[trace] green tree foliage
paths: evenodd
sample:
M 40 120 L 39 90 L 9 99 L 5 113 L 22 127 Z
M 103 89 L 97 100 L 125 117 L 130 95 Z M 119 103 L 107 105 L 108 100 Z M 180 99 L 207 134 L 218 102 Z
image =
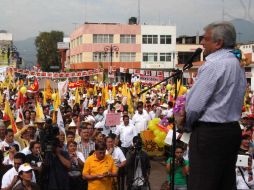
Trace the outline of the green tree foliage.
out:
M 42 32 L 37 36 L 35 40 L 35 44 L 37 51 L 37 60 L 42 70 L 47 72 L 50 71 L 59 71 L 61 68 L 60 54 L 58 53 L 57 46 L 57 42 L 62 42 L 64 34 L 63 32 L 59 31 L 53 31 L 49 32 Z M 59 66 L 60 69 L 59 70 L 51 69 L 50 66 Z

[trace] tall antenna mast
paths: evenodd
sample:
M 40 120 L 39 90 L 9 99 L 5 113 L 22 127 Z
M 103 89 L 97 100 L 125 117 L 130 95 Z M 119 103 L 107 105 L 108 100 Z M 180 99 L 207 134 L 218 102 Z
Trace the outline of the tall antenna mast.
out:
M 136 23 L 140 24 L 140 18 L 141 20 L 140 16 L 141 18 L 140 13 L 140 0 L 138 0 L 138 22 Z

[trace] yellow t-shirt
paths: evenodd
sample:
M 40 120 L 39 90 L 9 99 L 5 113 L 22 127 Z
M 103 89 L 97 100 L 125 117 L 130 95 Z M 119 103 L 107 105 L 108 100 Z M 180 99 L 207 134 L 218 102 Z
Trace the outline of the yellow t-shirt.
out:
M 102 160 L 98 160 L 96 157 L 95 152 L 93 155 L 89 156 L 85 162 L 85 163 L 82 174 L 84 175 L 82 176 L 89 175 L 101 175 L 108 172 L 112 173 L 116 173 L 117 172 L 117 168 L 114 163 L 114 161 L 110 155 L 105 155 L 105 158 Z M 96 180 L 88 180 L 88 190 L 112 190 L 112 177 L 104 177 L 104 178 Z

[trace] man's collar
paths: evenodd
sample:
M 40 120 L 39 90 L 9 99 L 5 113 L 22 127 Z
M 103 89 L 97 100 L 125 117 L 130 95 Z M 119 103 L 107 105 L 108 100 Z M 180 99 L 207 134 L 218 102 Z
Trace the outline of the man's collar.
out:
M 226 49 L 222 48 L 208 55 L 205 59 L 207 61 L 211 60 L 217 57 L 218 56 L 231 51 L 231 49 Z

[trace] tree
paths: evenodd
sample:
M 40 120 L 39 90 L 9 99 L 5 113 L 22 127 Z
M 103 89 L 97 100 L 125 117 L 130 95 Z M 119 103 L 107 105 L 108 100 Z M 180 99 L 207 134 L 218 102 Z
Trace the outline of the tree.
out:
M 59 71 L 61 68 L 61 61 L 60 56 L 57 49 L 57 42 L 62 42 L 64 34 L 63 32 L 59 31 L 52 31 L 50 32 L 42 32 L 37 36 L 35 40 L 35 44 L 37 51 L 37 60 L 43 72 L 44 71 L 46 72 L 51 71 Z M 59 69 L 53 69 L 49 66 L 59 66 Z

